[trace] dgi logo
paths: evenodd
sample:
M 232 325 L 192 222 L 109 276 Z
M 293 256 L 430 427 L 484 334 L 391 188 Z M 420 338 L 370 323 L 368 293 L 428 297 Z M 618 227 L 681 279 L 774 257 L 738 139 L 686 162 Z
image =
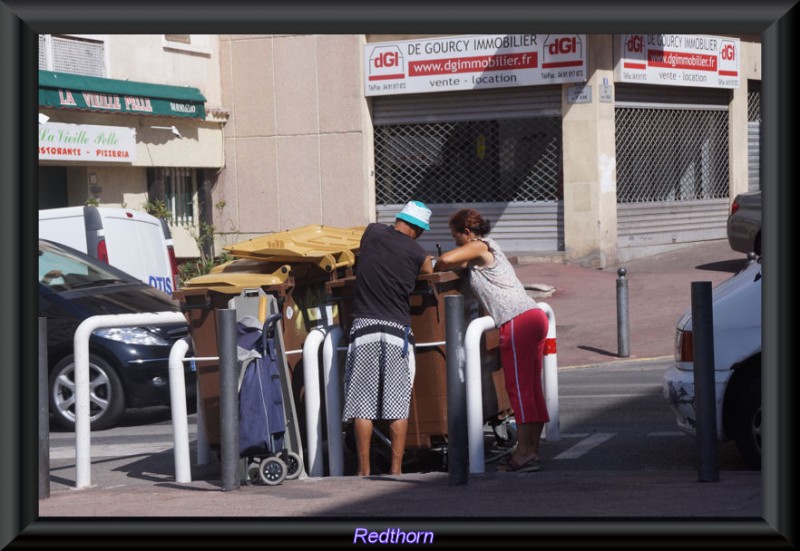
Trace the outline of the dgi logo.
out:
M 720 51 L 719 72 L 720 75 L 730 77 L 738 76 L 738 50 L 736 42 L 728 40 L 722 40 Z
M 644 41 L 642 35 L 629 35 L 625 43 L 626 53 L 642 53 L 644 49 Z
M 405 77 L 404 59 L 400 48 L 396 46 L 381 46 L 373 48 L 368 61 L 369 65 L 369 80 L 399 79 Z
M 582 64 L 583 48 L 583 44 L 576 35 L 549 35 L 546 39 L 543 46 L 543 68 L 552 68 L 577 66 Z

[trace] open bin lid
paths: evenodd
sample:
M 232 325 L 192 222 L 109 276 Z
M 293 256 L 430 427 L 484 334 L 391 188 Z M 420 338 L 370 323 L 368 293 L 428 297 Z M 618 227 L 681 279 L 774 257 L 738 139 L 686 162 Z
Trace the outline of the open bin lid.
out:
M 292 271 L 290 266 L 282 265 L 276 268 L 275 264 L 267 263 L 232 261 L 214 268 L 210 273 L 193 278 L 184 284 L 181 289 L 188 291 L 194 289 L 203 289 L 230 294 L 238 294 L 247 289 L 255 289 L 267 286 L 279 285 L 286 283 Z
M 224 249 L 236 257 L 288 263 L 307 262 L 315 264 L 325 271 L 330 272 L 337 268 L 354 266 L 364 227 L 341 228 L 322 225 L 308 225 L 289 230 L 270 234 L 232 245 L 225 246 Z

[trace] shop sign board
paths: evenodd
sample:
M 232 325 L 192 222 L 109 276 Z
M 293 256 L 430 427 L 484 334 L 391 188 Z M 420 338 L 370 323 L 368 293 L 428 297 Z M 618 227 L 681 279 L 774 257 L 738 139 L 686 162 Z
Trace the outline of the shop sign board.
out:
M 587 82 L 587 69 L 586 34 L 516 34 L 512 35 L 467 35 L 391 42 L 369 43 L 364 46 L 365 96 L 452 91 L 537 85 Z
M 133 163 L 136 159 L 136 132 L 134 128 L 108 126 L 71 124 L 48 122 L 39 126 L 39 159 L 61 161 Z
M 624 34 L 615 36 L 616 50 L 615 81 L 620 82 L 680 86 L 724 88 L 738 88 L 740 80 L 740 39 L 707 35 L 658 34 Z

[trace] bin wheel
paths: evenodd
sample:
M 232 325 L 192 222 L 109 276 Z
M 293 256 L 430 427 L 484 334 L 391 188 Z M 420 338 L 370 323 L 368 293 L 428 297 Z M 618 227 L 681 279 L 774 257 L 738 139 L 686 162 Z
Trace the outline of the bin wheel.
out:
M 259 473 L 262 481 L 268 485 L 277 485 L 282 483 L 286 478 L 288 469 L 285 463 L 280 459 L 276 457 L 269 457 L 261 461 Z
M 303 462 L 301 456 L 295 452 L 287 451 L 284 455 L 283 459 L 287 467 L 287 471 L 286 480 L 292 480 L 297 479 L 301 475 L 303 468 Z
M 258 460 L 253 460 L 247 462 L 246 477 L 246 482 L 249 486 L 258 482 L 260 478 L 260 471 L 261 466 Z

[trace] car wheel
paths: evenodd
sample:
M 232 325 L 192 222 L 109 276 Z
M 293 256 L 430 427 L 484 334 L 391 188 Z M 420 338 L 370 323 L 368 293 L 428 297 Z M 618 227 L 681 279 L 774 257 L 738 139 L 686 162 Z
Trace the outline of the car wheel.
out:
M 738 451 L 749 468 L 756 470 L 761 469 L 761 428 L 762 424 L 761 405 L 761 378 L 757 376 L 741 387 L 738 402 L 742 408 L 736 424 L 734 437 Z
M 754 251 L 756 255 L 760 256 L 761 254 L 761 233 L 759 233 L 756 237 L 754 244 Z
M 92 430 L 100 430 L 108 428 L 116 424 L 124 413 L 125 407 L 125 397 L 120 378 L 109 364 L 98 356 L 90 355 L 89 362 L 90 400 L 90 421 Z M 50 374 L 50 409 L 59 425 L 70 430 L 75 430 L 75 368 L 74 359 L 71 355 L 58 362 Z

